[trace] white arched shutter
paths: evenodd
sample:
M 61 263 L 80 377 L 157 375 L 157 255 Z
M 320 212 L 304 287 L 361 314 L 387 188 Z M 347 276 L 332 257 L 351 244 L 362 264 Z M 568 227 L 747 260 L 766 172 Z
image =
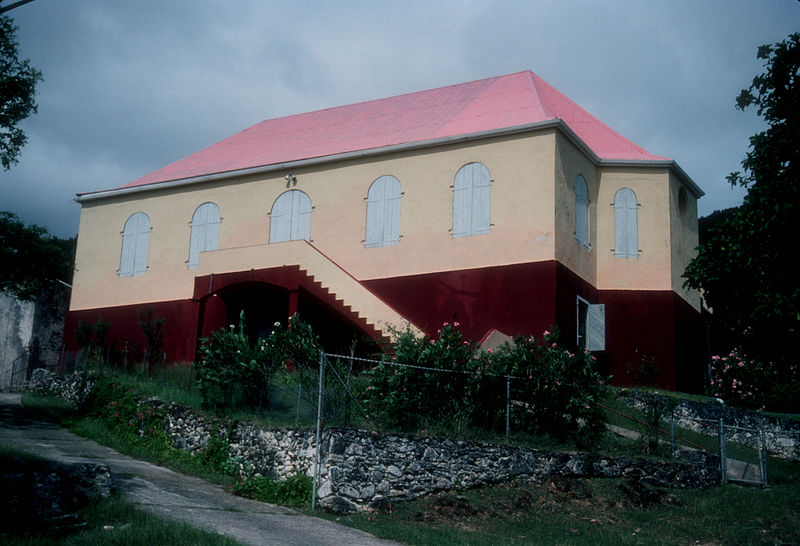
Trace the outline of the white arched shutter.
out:
M 270 243 L 284 242 L 284 241 L 304 239 L 310 241 L 310 228 L 312 207 L 310 199 L 304 192 L 297 190 L 291 190 L 282 194 L 276 200 L 270 213 Z
M 453 228 L 452 233 L 453 237 L 460 237 L 485 233 L 490 231 L 491 187 L 491 181 L 488 169 L 482 163 L 471 163 L 462 167 L 455 176 L 453 190 L 454 194 L 453 201 Z
M 394 245 L 399 242 L 399 222 L 401 191 L 400 183 L 395 177 L 387 175 L 378 178 L 372 183 L 368 192 L 367 203 L 367 215 L 365 241 L 365 247 L 370 248 Z
M 129 217 L 125 224 L 122 237 L 122 247 L 119 272 L 119 277 L 125 277 L 138 275 L 146 273 L 147 268 L 147 257 L 150 229 L 150 221 L 148 216 L 142 212 L 138 212 Z
M 199 262 L 199 253 L 204 251 L 215 250 L 218 248 L 219 227 L 221 218 L 218 206 L 213 203 L 209 202 L 201 205 L 197 208 L 192 218 L 191 227 L 189 260 L 188 261 L 188 268 L 192 269 L 197 267 Z
M 634 192 L 628 188 L 622 188 L 615 193 L 614 206 L 615 251 L 615 257 L 638 258 L 638 203 Z
M 588 248 L 589 246 L 589 210 L 588 189 L 586 181 L 582 175 L 578 175 L 575 184 L 575 236 L 579 243 Z

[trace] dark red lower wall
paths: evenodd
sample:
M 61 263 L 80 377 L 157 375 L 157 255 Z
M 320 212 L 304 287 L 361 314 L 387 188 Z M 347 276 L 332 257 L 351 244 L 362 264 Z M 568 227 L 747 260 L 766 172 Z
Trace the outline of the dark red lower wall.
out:
M 649 381 L 664 388 L 696 392 L 702 391 L 704 352 L 704 331 L 700 314 L 672 291 L 599 291 L 558 262 L 552 261 L 455 271 L 364 281 L 367 287 L 431 336 L 446 322 L 457 321 L 466 337 L 477 340 L 492 328 L 511 336 L 518 334 L 540 336 L 543 331 L 558 326 L 565 344 L 577 345 L 577 295 L 589 302 L 606 304 L 606 351 L 597 354 L 601 369 L 613 376 L 613 383 L 622 386 Z M 643 361 L 659 372 L 645 377 L 640 372 Z
M 459 322 L 461 332 L 471 339 L 480 340 L 489 329 L 494 328 L 508 335 L 525 334 L 540 334 L 556 322 L 556 303 L 554 295 L 557 283 L 557 268 L 554 261 L 426 274 L 364 281 L 365 286 L 417 326 L 430 334 L 435 333 L 444 322 Z
M 79 321 L 95 324 L 99 318 L 111 323 L 107 338 L 109 348 L 118 351 L 124 351 L 126 342 L 143 350 L 146 345 L 144 334 L 138 324 L 140 320 L 139 312 L 151 308 L 153 318 L 164 318 L 164 348 L 169 362 L 194 360 L 195 355 L 198 303 L 191 300 L 175 300 L 173 301 L 75 311 L 68 311 L 65 319 L 64 340 L 67 350 L 74 351 L 80 349 L 75 336 Z
M 605 304 L 606 351 L 596 354 L 602 370 L 613 375 L 613 382 L 619 386 L 642 382 L 641 363 L 654 366 L 658 373 L 647 379 L 664 388 L 693 392 L 702 391 L 705 362 L 705 331 L 700 314 L 672 291 L 600 291 L 557 262 L 551 261 L 435 273 L 364 281 L 365 286 L 424 331 L 433 334 L 446 322 L 458 322 L 465 337 L 479 341 L 492 327 L 510 336 L 519 334 L 540 337 L 543 331 L 558 326 L 565 344 L 576 345 L 577 316 L 576 295 L 590 302 Z M 230 289 L 246 291 L 248 285 L 280 286 L 285 294 L 270 303 L 283 317 L 298 309 L 318 324 L 313 324 L 329 345 L 339 338 L 366 337 L 364 327 L 354 322 L 329 294 L 292 267 L 197 278 L 194 299 L 82 311 L 72 311 L 67 314 L 64 339 L 70 350 L 78 349 L 74 334 L 80 319 L 94 324 L 99 316 L 112 324 L 109 337 L 119 351 L 126 340 L 144 346 L 144 337 L 139 326 L 139 311 L 152 306 L 154 316 L 165 318 L 165 350 L 169 361 L 194 360 L 199 324 L 202 337 L 236 319 L 229 314 L 235 294 Z M 336 332 L 322 332 L 327 327 Z

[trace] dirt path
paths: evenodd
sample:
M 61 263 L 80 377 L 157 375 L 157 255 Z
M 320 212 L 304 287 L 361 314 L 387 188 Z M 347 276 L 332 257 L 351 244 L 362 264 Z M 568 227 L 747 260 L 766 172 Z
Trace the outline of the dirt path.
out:
M 378 539 L 366 533 L 325 520 L 304 515 L 290 509 L 238 497 L 227 493 L 220 487 L 196 478 L 183 475 L 162 467 L 130 458 L 111 449 L 75 435 L 50 422 L 37 417 L 21 405 L 19 394 L 0 393 L 0 443 L 16 447 L 48 459 L 69 463 L 82 462 L 104 463 L 110 467 L 115 485 L 126 497 L 143 509 L 233 538 L 245 544 L 258 545 L 387 545 L 395 543 Z

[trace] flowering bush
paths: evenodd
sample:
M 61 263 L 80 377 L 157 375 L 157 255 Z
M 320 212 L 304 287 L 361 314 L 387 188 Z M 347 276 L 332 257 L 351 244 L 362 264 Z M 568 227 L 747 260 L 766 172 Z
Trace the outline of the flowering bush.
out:
M 776 411 L 797 412 L 800 395 L 798 385 L 798 365 L 780 365 L 772 362 L 766 363 L 748 357 L 741 348 L 737 347 L 724 355 L 714 355 L 711 360 L 709 394 L 722 399 L 730 405 L 753 409 L 768 409 Z
M 456 324 L 445 323 L 435 336 L 416 337 L 409 329 L 397 335 L 391 360 L 380 364 L 368 374 L 370 380 L 364 392 L 364 401 L 373 419 L 384 425 L 406 431 L 433 426 L 449 428 L 458 432 L 466 426 L 499 430 L 505 428 L 507 375 L 511 377 L 512 430 L 549 434 L 561 440 L 569 438 L 585 446 L 594 443 L 604 429 L 605 414 L 597 403 L 604 393 L 603 381 L 594 369 L 594 357 L 587 352 L 573 353 L 557 342 L 557 334 L 546 332 L 541 339 L 519 336 L 496 350 L 481 351 L 476 344 L 464 339 Z
M 319 353 L 318 338 L 309 325 L 303 322 L 298 315 L 291 316 L 286 327 L 277 321 L 269 337 L 251 341 L 245 333 L 245 317 L 242 311 L 239 325 L 216 331 L 208 338 L 203 340 L 201 350 L 202 360 L 196 364 L 198 386 L 206 406 L 229 407 L 262 405 L 268 401 L 269 392 L 268 387 L 276 371 L 286 366 L 297 368 L 307 368 L 317 360 Z
M 464 339 L 456 324 L 444 323 L 436 337 L 425 336 L 417 337 L 410 329 L 394 333 L 393 353 L 386 362 L 380 364 L 367 373 L 369 381 L 364 392 L 364 400 L 371 418 L 386 426 L 406 431 L 416 430 L 423 425 L 429 426 L 435 423 L 451 423 L 457 430 L 465 424 L 472 410 L 470 396 L 473 378 L 471 374 L 479 365 L 475 358 L 477 345 Z M 418 367 L 399 366 L 395 363 L 407 364 Z
M 494 373 L 515 376 L 511 383 L 512 413 L 511 418 L 515 428 L 538 434 L 545 433 L 561 441 L 571 439 L 582 446 L 594 445 L 605 428 L 606 416 L 599 403 L 606 391 L 604 380 L 595 369 L 595 357 L 587 351 L 573 352 L 558 342 L 558 332 L 545 331 L 540 339 L 530 336 L 517 336 L 512 343 L 506 343 L 491 355 L 491 368 Z

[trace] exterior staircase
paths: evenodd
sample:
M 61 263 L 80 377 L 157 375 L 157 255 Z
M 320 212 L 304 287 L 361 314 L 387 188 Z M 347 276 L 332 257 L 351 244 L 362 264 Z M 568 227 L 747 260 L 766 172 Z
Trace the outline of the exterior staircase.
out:
M 311 293 L 347 315 L 367 331 L 373 330 L 379 338 L 391 339 L 391 328 L 400 329 L 410 327 L 412 331 L 419 333 L 418 329 L 399 313 L 368 289 L 347 271 L 305 239 L 286 242 L 233 248 L 201 253 L 197 275 L 220 274 L 281 267 L 298 267 L 304 282 L 299 283 Z

